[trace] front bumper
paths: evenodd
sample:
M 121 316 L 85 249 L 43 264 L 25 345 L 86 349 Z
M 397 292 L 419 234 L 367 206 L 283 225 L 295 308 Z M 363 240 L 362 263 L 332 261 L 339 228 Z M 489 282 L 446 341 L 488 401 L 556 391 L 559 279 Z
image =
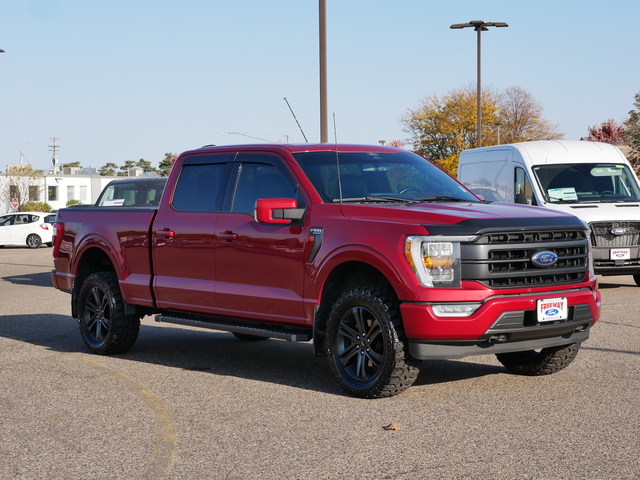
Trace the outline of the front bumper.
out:
M 582 342 L 589 338 L 589 327 L 561 335 L 528 340 L 510 341 L 503 343 L 495 343 L 490 340 L 468 343 L 462 342 L 440 343 L 432 343 L 423 341 L 409 340 L 409 350 L 412 357 L 419 360 L 436 359 L 453 359 L 476 355 L 495 354 L 533 350 Z
M 618 260 L 611 259 L 611 252 L 612 248 L 593 247 L 592 252 L 595 273 L 599 275 L 629 275 L 640 274 L 640 247 L 625 247 L 630 249 L 630 256 L 628 259 Z
M 529 350 L 580 342 L 588 339 L 590 327 L 600 318 L 601 297 L 598 291 L 587 288 L 566 291 L 509 295 L 498 295 L 487 298 L 476 312 L 468 317 L 439 317 L 434 314 L 429 302 L 406 302 L 400 305 L 406 335 L 409 341 L 411 355 L 416 359 L 451 358 L 460 358 L 472 355 L 502 353 Z M 541 298 L 551 298 L 557 296 L 567 297 L 570 313 L 567 319 L 553 322 L 538 323 L 536 313 L 536 301 Z

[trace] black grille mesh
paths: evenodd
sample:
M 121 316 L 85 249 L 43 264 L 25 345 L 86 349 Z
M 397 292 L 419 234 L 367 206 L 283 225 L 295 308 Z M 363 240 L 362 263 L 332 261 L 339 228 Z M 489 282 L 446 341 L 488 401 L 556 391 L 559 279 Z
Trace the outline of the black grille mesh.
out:
M 462 280 L 476 280 L 492 288 L 507 288 L 570 284 L 582 281 L 588 269 L 588 240 L 584 231 L 580 230 L 553 231 L 487 233 L 474 242 L 462 245 Z M 532 256 L 541 251 L 551 251 L 559 257 L 557 261 L 552 267 L 542 268 L 535 266 L 531 260 Z
M 599 247 L 627 247 L 640 245 L 640 222 L 633 222 L 613 221 L 611 222 L 594 222 L 590 224 L 591 232 L 591 240 L 593 245 Z M 618 235 L 611 233 L 613 229 L 623 229 L 625 233 Z

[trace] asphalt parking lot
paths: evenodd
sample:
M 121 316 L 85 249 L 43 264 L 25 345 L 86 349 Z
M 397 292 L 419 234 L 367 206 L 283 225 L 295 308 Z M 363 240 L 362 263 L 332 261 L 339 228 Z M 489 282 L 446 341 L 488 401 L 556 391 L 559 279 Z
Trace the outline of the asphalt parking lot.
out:
M 378 400 L 360 400 L 345 395 L 332 377 L 325 358 L 314 358 L 311 345 L 279 341 L 241 342 L 229 334 L 158 324 L 150 317 L 144 318 L 138 342 L 128 354 L 106 357 L 87 354 L 74 320 L 70 317 L 69 296 L 50 286 L 51 249 L 0 248 L 0 479 L 399 479 L 640 479 L 640 290 L 630 277 L 600 277 L 604 314 L 572 365 L 555 375 L 533 378 L 511 375 L 491 356 L 423 363 L 417 384 L 399 396 Z M 396 430 L 383 428 L 394 422 Z

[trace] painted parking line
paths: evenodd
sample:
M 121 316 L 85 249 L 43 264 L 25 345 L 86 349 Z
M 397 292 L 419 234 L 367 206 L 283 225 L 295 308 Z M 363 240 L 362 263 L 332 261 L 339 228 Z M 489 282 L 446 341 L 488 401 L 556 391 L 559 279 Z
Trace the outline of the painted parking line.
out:
M 139 478 L 157 480 L 165 477 L 173 464 L 176 450 L 177 438 L 175 422 L 168 407 L 159 396 L 147 389 L 139 382 L 131 376 L 105 365 L 85 357 L 80 357 L 76 354 L 61 354 L 72 360 L 106 372 L 116 378 L 133 394 L 142 399 L 153 415 L 155 427 L 155 443 L 153 451 L 148 460 L 144 469 Z

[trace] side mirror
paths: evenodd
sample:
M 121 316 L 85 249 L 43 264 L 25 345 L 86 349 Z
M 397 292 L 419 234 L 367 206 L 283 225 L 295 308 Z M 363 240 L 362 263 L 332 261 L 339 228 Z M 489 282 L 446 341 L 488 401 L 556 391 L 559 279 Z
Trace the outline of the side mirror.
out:
M 515 197 L 515 203 L 519 204 L 528 205 L 529 203 L 526 194 L 516 194 Z
M 259 199 L 256 201 L 255 214 L 255 220 L 260 223 L 277 224 L 287 224 L 295 220 L 300 220 L 304 217 L 305 209 L 299 208 L 295 199 L 281 198 L 273 199 Z

